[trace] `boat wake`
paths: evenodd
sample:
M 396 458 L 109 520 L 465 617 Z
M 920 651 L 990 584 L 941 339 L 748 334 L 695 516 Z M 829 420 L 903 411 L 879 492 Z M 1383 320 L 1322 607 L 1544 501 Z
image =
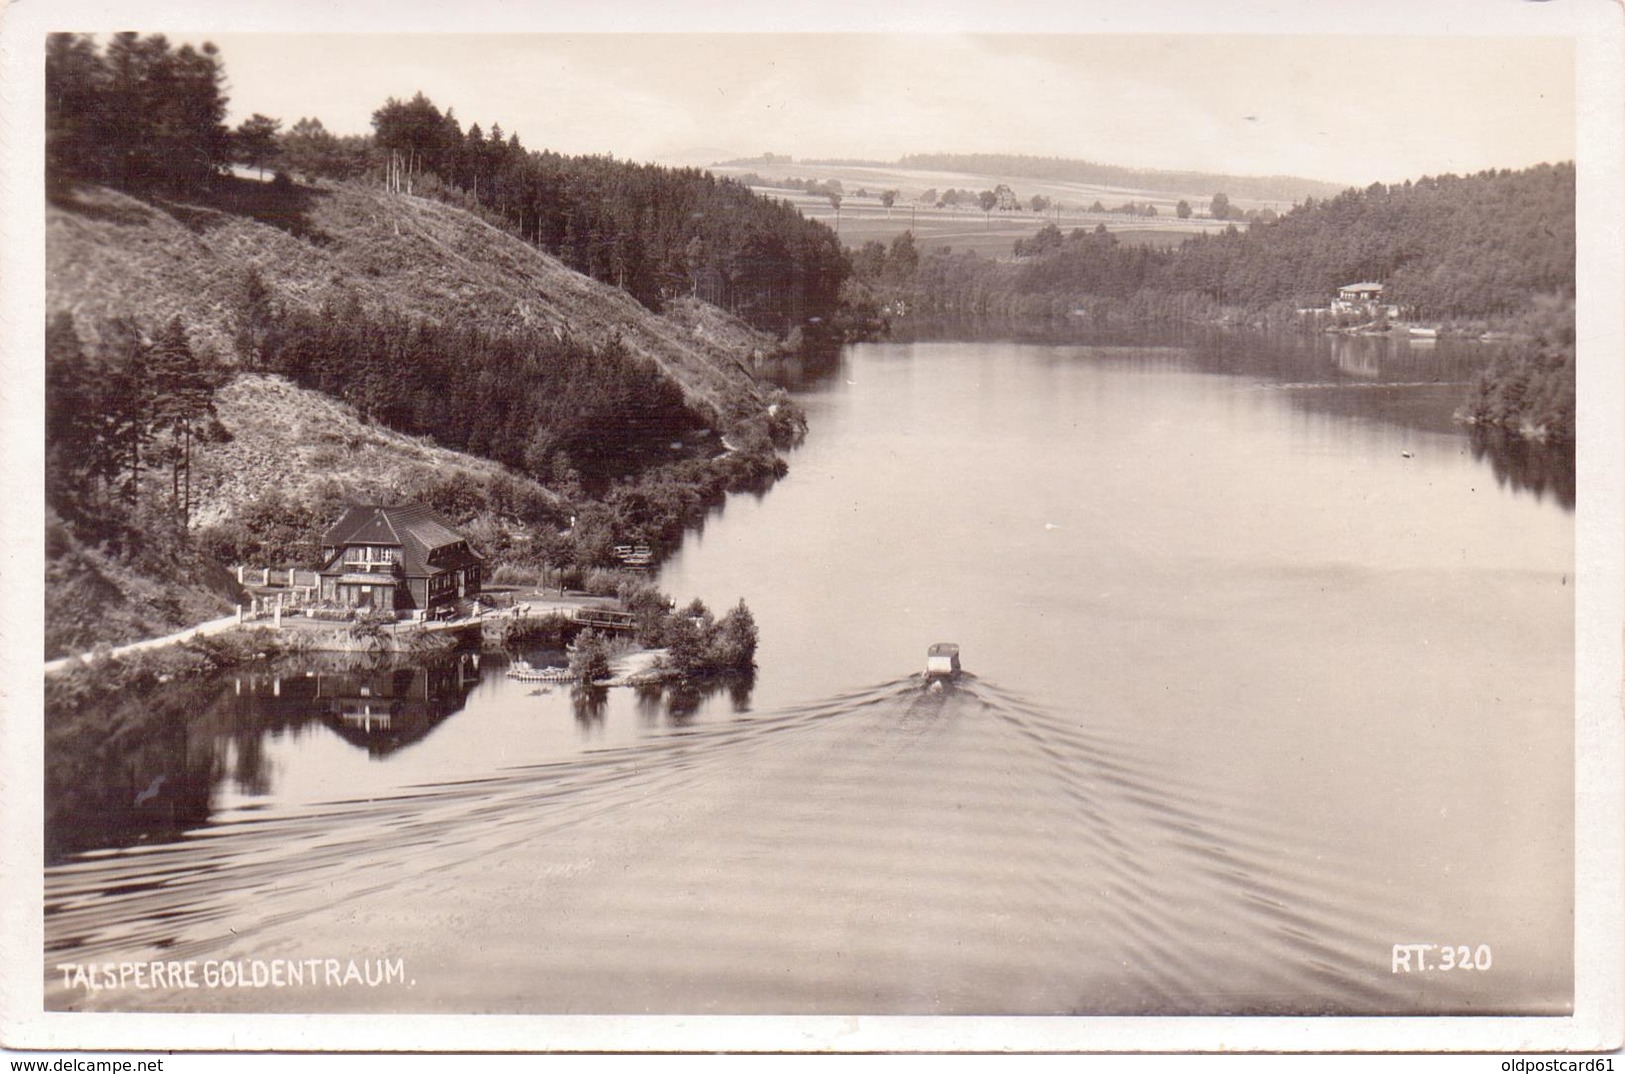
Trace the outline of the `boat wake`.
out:
M 1408 909 L 1336 851 L 1163 762 L 1157 743 L 1136 737 L 1132 721 L 1053 710 L 964 672 L 945 684 L 914 675 L 778 713 L 680 729 L 553 763 L 511 767 L 477 779 L 421 785 L 389 798 L 341 800 L 199 830 L 176 842 L 84 856 L 46 871 L 46 1005 L 52 1009 L 486 1011 L 522 1013 L 1049 1014 L 1386 1013 L 1480 1009 L 1482 992 L 1392 973 L 1391 946 L 1416 934 Z M 294 989 L 87 991 L 66 986 L 53 966 L 70 962 L 317 957 L 400 957 L 415 985 L 340 993 Z

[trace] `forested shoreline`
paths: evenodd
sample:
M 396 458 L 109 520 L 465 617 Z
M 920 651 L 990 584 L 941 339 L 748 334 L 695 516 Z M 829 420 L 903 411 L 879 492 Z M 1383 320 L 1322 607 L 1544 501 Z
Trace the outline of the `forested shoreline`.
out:
M 1016 245 L 1008 259 L 941 247 L 921 252 L 908 232 L 887 244 L 871 241 L 855 252 L 847 300 L 877 323 L 889 308 L 917 315 L 1040 321 L 1071 318 L 1093 323 L 1211 322 L 1295 328 L 1304 325 L 1300 309 L 1326 306 L 1340 287 L 1360 280 L 1383 282 L 1383 304 L 1397 306 L 1405 319 L 1475 332 L 1493 329 L 1515 337 L 1516 356 L 1485 372 L 1463 409 L 1469 417 L 1528 435 L 1563 440 L 1573 437 L 1573 318 L 1575 291 L 1575 166 L 1565 163 L 1461 177 L 1449 175 L 1346 191 L 1323 201 L 1308 200 L 1278 218 L 1195 237 L 1169 250 L 1122 242 L 1104 225 L 1064 233 L 1051 223 Z

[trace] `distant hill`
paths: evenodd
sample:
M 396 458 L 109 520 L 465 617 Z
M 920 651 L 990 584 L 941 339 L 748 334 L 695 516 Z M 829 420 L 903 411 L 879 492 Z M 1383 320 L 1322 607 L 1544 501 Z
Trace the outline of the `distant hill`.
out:
M 1026 179 L 1204 198 L 1223 191 L 1229 198 L 1266 202 L 1299 202 L 1309 197 L 1322 198 L 1339 194 L 1347 185 L 1289 176 L 1243 176 L 1184 170 L 1137 169 L 1076 159 L 1013 154 L 975 154 L 927 153 L 906 155 L 894 161 L 835 158 L 797 158 L 773 154 L 715 162 L 726 168 L 782 168 L 793 165 L 816 168 L 899 169 L 915 172 L 939 172 L 957 176 L 976 175 L 1009 179 Z
M 684 147 L 659 154 L 655 163 L 671 167 L 696 167 L 703 168 L 727 158 L 732 155 L 731 151 L 720 147 Z
M 1233 198 L 1273 201 L 1301 201 L 1308 197 L 1321 198 L 1339 193 L 1346 185 L 1287 176 L 1246 176 L 1208 173 L 1196 171 L 1138 169 L 1065 158 L 999 154 L 912 154 L 899 159 L 900 166 L 921 169 L 980 172 L 1172 193 L 1208 194 L 1222 192 Z

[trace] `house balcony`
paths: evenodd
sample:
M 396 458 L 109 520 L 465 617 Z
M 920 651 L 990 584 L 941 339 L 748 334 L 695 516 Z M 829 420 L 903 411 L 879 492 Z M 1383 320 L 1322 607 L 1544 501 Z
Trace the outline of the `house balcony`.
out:
M 402 572 L 401 564 L 397 561 L 372 558 L 353 557 L 348 555 L 341 561 L 341 566 L 346 575 L 355 574 L 373 574 L 391 576 L 399 576 Z

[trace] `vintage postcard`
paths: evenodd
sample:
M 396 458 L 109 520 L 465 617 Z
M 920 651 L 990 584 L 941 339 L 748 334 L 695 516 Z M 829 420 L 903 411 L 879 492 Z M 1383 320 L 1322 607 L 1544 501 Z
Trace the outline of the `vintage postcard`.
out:
M 766 11 L 391 10 L 22 4 L 5 18 L 6 576 L 4 1041 L 9 1050 L 1031 1052 L 1386 1051 L 1611 1054 L 1621 1046 L 1622 152 L 1621 8 L 1605 3 L 1390 5 L 1298 12 L 1187 3 Z

